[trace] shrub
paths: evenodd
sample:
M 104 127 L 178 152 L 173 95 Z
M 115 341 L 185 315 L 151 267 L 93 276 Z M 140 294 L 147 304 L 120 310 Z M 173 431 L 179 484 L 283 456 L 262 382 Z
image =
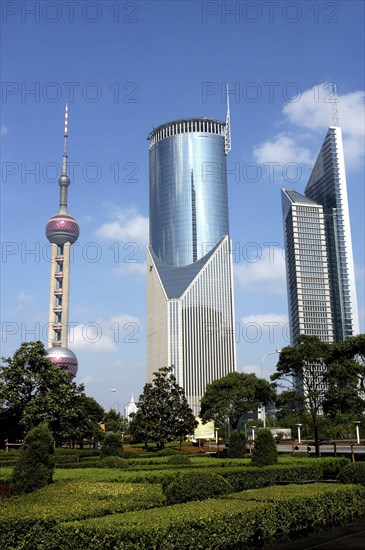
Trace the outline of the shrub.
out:
M 171 448 L 165 448 L 156 452 L 156 456 L 162 457 L 165 456 L 171 456 L 176 455 L 180 452 L 175 449 Z
M 338 482 L 340 483 L 365 485 L 365 462 L 358 462 L 356 463 L 351 463 L 345 466 L 340 472 L 337 477 Z
M 129 464 L 127 460 L 119 456 L 107 456 L 103 458 L 100 458 L 99 462 L 99 466 L 103 468 L 124 468 L 129 466 Z
M 19 456 L 14 468 L 12 480 L 12 492 L 18 494 L 31 492 L 51 483 L 53 479 L 54 461 L 54 445 L 51 432 L 46 424 L 42 424 L 29 431 L 19 452 Z
M 122 439 L 120 434 L 115 433 L 111 433 L 105 435 L 101 448 L 101 457 L 112 456 L 121 456 L 122 452 Z
M 230 436 L 229 442 L 229 446 L 227 456 L 230 458 L 244 458 L 245 454 L 246 446 L 246 440 L 245 435 L 237 430 L 233 430 Z
M 288 498 L 273 493 L 263 498 L 261 502 L 244 499 L 221 499 L 187 503 L 159 509 L 147 510 L 143 513 L 129 512 L 122 514 L 115 514 L 100 518 L 61 524 L 56 528 L 55 532 L 46 536 L 58 550 L 77 548 L 93 548 L 93 550 L 110 550 L 117 548 L 139 550 L 166 549 L 200 549 L 231 550 L 239 548 L 250 550 L 264 547 L 273 548 L 277 542 L 289 536 L 295 537 L 359 518 L 364 513 L 365 501 L 365 491 L 362 487 L 340 486 L 330 486 L 318 487 L 311 485 L 311 494 L 301 495 L 302 487 L 297 487 L 297 496 L 293 495 Z
M 266 429 L 263 429 L 258 431 L 255 441 L 255 443 L 252 455 L 252 464 L 259 466 L 265 466 L 275 464 L 278 462 L 278 453 L 275 441 L 273 436 L 270 430 Z
M 173 455 L 167 459 L 166 464 L 183 465 L 191 464 L 191 461 L 189 457 L 182 455 Z
M 193 472 L 186 475 L 178 476 L 175 480 L 163 488 L 166 499 L 166 504 L 169 505 L 198 500 L 203 500 L 211 498 L 216 498 L 222 495 L 232 492 L 232 487 L 229 482 L 219 475 L 206 472 Z

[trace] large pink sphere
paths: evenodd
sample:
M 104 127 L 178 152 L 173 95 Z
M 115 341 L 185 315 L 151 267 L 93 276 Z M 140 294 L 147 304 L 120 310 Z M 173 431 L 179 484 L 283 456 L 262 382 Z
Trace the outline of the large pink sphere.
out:
M 49 219 L 46 226 L 46 235 L 49 241 L 59 246 L 63 245 L 68 241 L 71 245 L 78 239 L 80 231 L 79 226 L 77 222 L 73 217 L 66 214 L 58 214 Z
M 48 349 L 47 350 L 47 356 L 54 365 L 54 366 L 65 369 L 67 371 L 74 377 L 76 375 L 78 368 L 78 362 L 76 357 L 74 353 L 70 349 L 62 347 L 53 347 Z

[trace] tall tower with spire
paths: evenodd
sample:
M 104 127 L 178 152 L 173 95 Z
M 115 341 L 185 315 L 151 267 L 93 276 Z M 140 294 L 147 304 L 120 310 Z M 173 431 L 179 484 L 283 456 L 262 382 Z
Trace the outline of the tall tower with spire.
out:
M 48 357 L 55 366 L 65 369 L 74 377 L 77 372 L 78 364 L 76 356 L 68 347 L 69 288 L 70 282 L 70 246 L 75 243 L 79 236 L 79 226 L 76 220 L 67 213 L 67 196 L 70 179 L 67 173 L 67 149 L 68 127 L 68 104 L 66 104 L 64 131 L 64 142 L 62 170 L 59 180 L 60 192 L 59 213 L 49 219 L 46 225 L 46 235 L 52 246 L 50 284 L 48 339 L 48 348 L 47 353 Z

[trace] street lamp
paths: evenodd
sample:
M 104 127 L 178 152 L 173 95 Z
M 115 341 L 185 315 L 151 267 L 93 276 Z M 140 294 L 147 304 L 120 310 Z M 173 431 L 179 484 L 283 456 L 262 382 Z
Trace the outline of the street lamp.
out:
M 356 434 L 357 440 L 357 444 L 360 445 L 360 436 L 359 429 L 360 421 L 354 421 L 356 428 Z
M 300 445 L 301 441 L 301 428 L 302 424 L 301 423 L 297 423 L 296 425 L 298 430 L 298 442 Z
M 120 412 L 120 407 L 119 402 L 114 402 L 113 405 L 114 408 L 114 405 L 117 405 L 117 411 L 119 416 Z
M 256 426 L 251 426 L 252 430 L 252 441 L 255 441 L 255 430 Z
M 99 399 L 101 398 L 104 393 L 110 392 L 114 392 L 118 391 L 114 388 L 112 389 L 108 389 L 101 392 Z
M 262 360 L 261 361 L 261 378 L 264 378 L 263 373 L 263 369 L 264 361 L 268 356 L 279 353 L 280 355 L 281 349 L 278 349 L 272 352 L 269 352 L 263 356 Z M 261 412 L 261 417 L 263 421 L 263 427 L 266 428 L 266 414 L 265 405 L 262 405 Z

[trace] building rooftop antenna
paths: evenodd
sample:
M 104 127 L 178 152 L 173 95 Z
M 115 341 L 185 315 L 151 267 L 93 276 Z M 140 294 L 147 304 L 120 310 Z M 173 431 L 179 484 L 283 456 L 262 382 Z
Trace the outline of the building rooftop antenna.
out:
M 231 138 L 230 117 L 230 109 L 229 98 L 228 83 L 226 86 L 226 96 L 227 110 L 226 119 L 225 140 L 225 156 L 226 154 L 227 156 L 231 149 Z
M 329 95 L 329 102 L 331 103 L 332 113 L 332 125 L 338 128 L 339 124 L 339 114 L 338 107 L 339 99 L 337 93 L 337 84 L 333 82 L 330 82 L 325 85 L 325 88 L 329 90 L 330 94 Z

